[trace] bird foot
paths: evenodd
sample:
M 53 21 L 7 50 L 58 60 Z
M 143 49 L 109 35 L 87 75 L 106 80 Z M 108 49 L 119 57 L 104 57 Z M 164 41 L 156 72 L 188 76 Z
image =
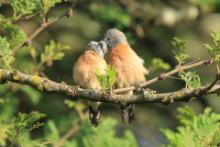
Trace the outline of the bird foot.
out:
M 134 116 L 133 105 L 129 105 L 125 106 L 121 106 L 121 114 L 122 122 L 125 123 L 132 123 L 133 119 L 134 121 Z
M 97 127 L 99 123 L 101 116 L 101 112 L 99 108 L 96 110 L 94 110 L 90 105 L 89 110 L 89 116 L 91 124 L 95 127 Z

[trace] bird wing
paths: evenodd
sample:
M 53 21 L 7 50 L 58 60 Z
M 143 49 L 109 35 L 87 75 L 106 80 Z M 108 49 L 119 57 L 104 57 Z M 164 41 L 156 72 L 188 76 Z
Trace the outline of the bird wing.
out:
M 115 66 L 117 77 L 116 83 L 117 87 L 125 87 L 133 85 L 139 84 L 144 81 L 145 81 L 145 75 L 149 73 L 148 72 L 146 68 L 144 67 L 143 63 L 143 59 L 142 59 L 131 49 L 129 45 L 120 45 L 115 48 L 112 49 L 109 54 L 109 58 L 108 60 L 109 64 Z

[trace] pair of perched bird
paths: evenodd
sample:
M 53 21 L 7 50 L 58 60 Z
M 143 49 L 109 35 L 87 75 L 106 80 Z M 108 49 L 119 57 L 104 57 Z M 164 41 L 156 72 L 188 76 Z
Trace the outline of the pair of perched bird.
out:
M 116 79 L 115 88 L 121 88 L 131 86 L 139 84 L 145 81 L 145 77 L 148 73 L 148 70 L 144 66 L 144 61 L 134 52 L 130 46 L 124 33 L 117 29 L 109 29 L 105 34 L 103 40 L 99 42 L 92 41 L 88 43 L 86 50 L 79 58 L 75 64 L 73 70 L 73 78 L 75 83 L 81 87 L 84 88 L 100 90 L 101 88 L 100 84 L 98 81 L 96 76 L 97 70 L 102 74 L 105 74 L 106 70 L 108 64 L 115 67 L 116 74 Z M 95 103 L 89 107 L 89 115 L 91 123 L 95 126 L 97 126 L 99 121 L 100 117 L 99 103 Z M 130 123 L 134 118 L 133 107 L 131 104 L 126 106 L 121 106 L 121 113 L 122 121 L 126 123 L 128 122 Z M 122 94 L 133 94 L 133 91 L 123 92 Z M 108 51 L 107 64 L 104 57 L 104 56 Z

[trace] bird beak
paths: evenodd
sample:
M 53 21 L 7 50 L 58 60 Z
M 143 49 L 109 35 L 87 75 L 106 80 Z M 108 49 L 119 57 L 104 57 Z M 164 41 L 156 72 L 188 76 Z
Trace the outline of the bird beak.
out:
M 102 39 L 99 43 L 102 50 L 104 54 L 106 54 L 108 50 L 107 43 L 103 40 Z

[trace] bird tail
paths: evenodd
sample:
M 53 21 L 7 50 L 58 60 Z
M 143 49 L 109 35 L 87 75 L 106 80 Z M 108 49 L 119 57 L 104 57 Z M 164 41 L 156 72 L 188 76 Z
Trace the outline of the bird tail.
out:
M 121 107 L 121 114 L 122 122 L 125 123 L 132 123 L 132 122 L 134 119 L 134 117 L 133 104 L 128 104 L 130 105 L 122 106 Z
M 99 104 L 100 106 L 100 103 L 96 103 L 96 104 L 95 108 L 94 106 L 90 106 L 89 109 L 89 117 L 91 124 L 95 127 L 97 127 L 99 123 L 101 115 L 100 109 Z

